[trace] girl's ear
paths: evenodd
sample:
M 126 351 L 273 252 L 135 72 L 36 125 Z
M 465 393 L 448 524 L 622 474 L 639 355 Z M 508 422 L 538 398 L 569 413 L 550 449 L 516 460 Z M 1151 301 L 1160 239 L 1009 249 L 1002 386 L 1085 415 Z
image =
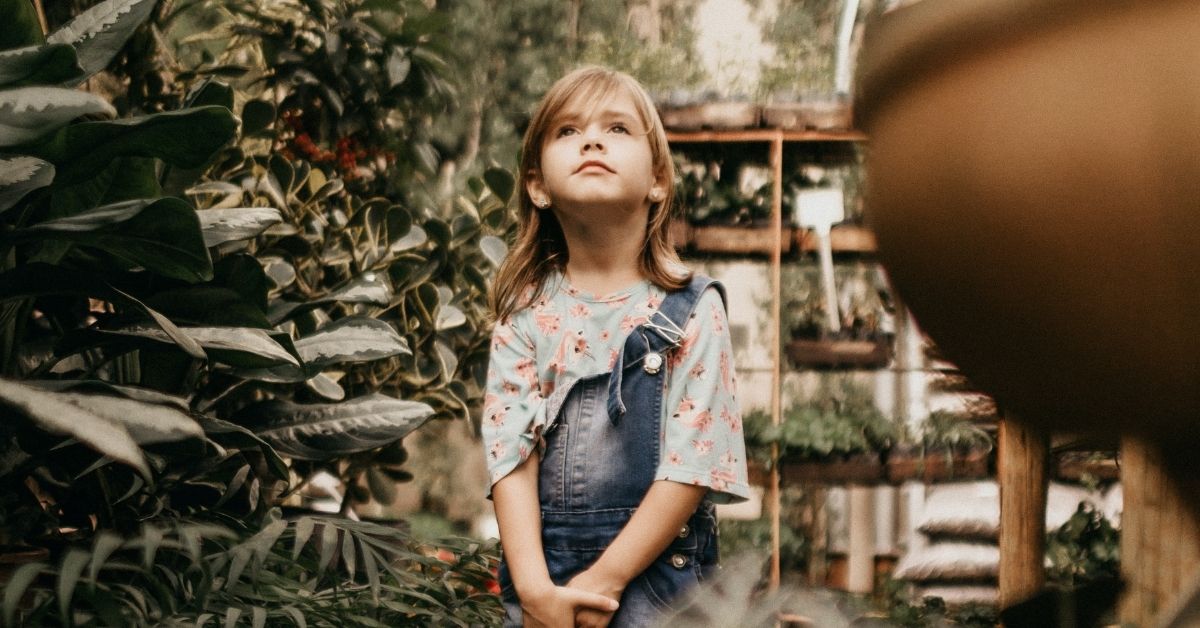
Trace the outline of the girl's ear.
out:
M 539 170 L 531 170 L 526 177 L 526 190 L 534 205 L 543 209 L 549 206 L 550 202 L 549 195 L 545 187 Z
M 667 186 L 669 183 L 666 179 L 665 173 L 660 171 L 655 174 L 654 182 L 649 190 L 648 197 L 651 202 L 655 203 L 662 202 L 666 197 Z

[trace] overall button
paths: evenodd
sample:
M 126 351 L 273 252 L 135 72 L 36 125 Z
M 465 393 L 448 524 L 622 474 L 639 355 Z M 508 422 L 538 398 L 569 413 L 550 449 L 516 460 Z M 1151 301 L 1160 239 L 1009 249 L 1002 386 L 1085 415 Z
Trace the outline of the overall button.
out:
M 663 364 L 663 359 L 662 355 L 656 352 L 649 352 L 644 357 L 644 364 L 643 366 L 646 373 L 653 375 L 657 374 L 660 371 Z
M 680 554 L 675 554 L 671 556 L 671 563 L 676 569 L 680 569 L 684 568 L 687 564 L 687 558 Z
M 690 531 L 689 527 L 685 524 L 681 529 L 679 533 L 679 538 L 686 538 Z

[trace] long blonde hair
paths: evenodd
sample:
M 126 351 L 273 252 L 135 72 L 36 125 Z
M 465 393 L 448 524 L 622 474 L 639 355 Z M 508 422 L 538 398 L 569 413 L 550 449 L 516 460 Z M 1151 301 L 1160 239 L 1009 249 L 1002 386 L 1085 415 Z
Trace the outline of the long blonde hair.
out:
M 524 136 L 518 177 L 517 236 L 508 255 L 498 270 L 491 295 L 490 306 L 497 320 L 505 320 L 537 299 L 545 287 L 546 280 L 552 271 L 564 271 L 569 257 L 566 242 L 558 220 L 551 211 L 538 210 L 527 190 L 529 177 L 540 170 L 543 141 L 550 125 L 562 109 L 573 102 L 601 103 L 614 92 L 623 89 L 631 96 L 641 120 L 648 128 L 648 138 L 655 172 L 666 182 L 663 201 L 651 203 L 639 265 L 642 275 L 664 290 L 676 290 L 685 287 L 691 276 L 679 259 L 669 235 L 670 215 L 674 194 L 674 170 L 664 128 L 651 99 L 639 83 L 628 74 L 600 67 L 590 66 L 575 70 L 558 80 L 546 94 L 535 111 Z

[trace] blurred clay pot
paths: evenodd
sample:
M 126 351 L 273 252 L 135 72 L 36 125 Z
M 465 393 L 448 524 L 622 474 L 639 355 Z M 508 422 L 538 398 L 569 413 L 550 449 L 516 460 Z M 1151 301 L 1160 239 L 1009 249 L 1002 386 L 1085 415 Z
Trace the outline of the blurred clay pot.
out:
M 883 16 L 864 38 L 856 116 L 869 135 L 867 217 L 877 235 L 881 257 L 900 294 L 942 351 L 1008 412 L 1053 427 L 1074 427 L 1114 433 L 1138 430 L 1194 438 L 1200 433 L 1200 43 L 1200 1 L 1116 2 L 1089 0 L 925 0 Z

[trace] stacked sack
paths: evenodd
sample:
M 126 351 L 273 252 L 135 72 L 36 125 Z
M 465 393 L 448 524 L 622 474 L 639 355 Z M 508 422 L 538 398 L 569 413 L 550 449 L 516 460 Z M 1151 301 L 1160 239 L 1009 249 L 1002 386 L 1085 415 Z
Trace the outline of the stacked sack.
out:
M 920 534 L 914 536 L 907 551 L 896 566 L 894 578 L 913 583 L 915 598 L 940 597 L 951 607 L 972 604 L 996 605 L 998 600 L 997 581 L 1000 557 L 998 542 L 1000 515 L 999 486 L 994 480 L 929 485 L 924 505 L 916 518 L 916 529 Z M 1048 490 L 1046 524 L 1047 532 L 1058 529 L 1075 513 L 1081 503 L 1086 502 L 1104 515 L 1114 526 L 1118 528 L 1122 504 L 1120 484 L 1115 484 L 1106 490 L 1090 490 L 1074 485 L 1052 482 Z

